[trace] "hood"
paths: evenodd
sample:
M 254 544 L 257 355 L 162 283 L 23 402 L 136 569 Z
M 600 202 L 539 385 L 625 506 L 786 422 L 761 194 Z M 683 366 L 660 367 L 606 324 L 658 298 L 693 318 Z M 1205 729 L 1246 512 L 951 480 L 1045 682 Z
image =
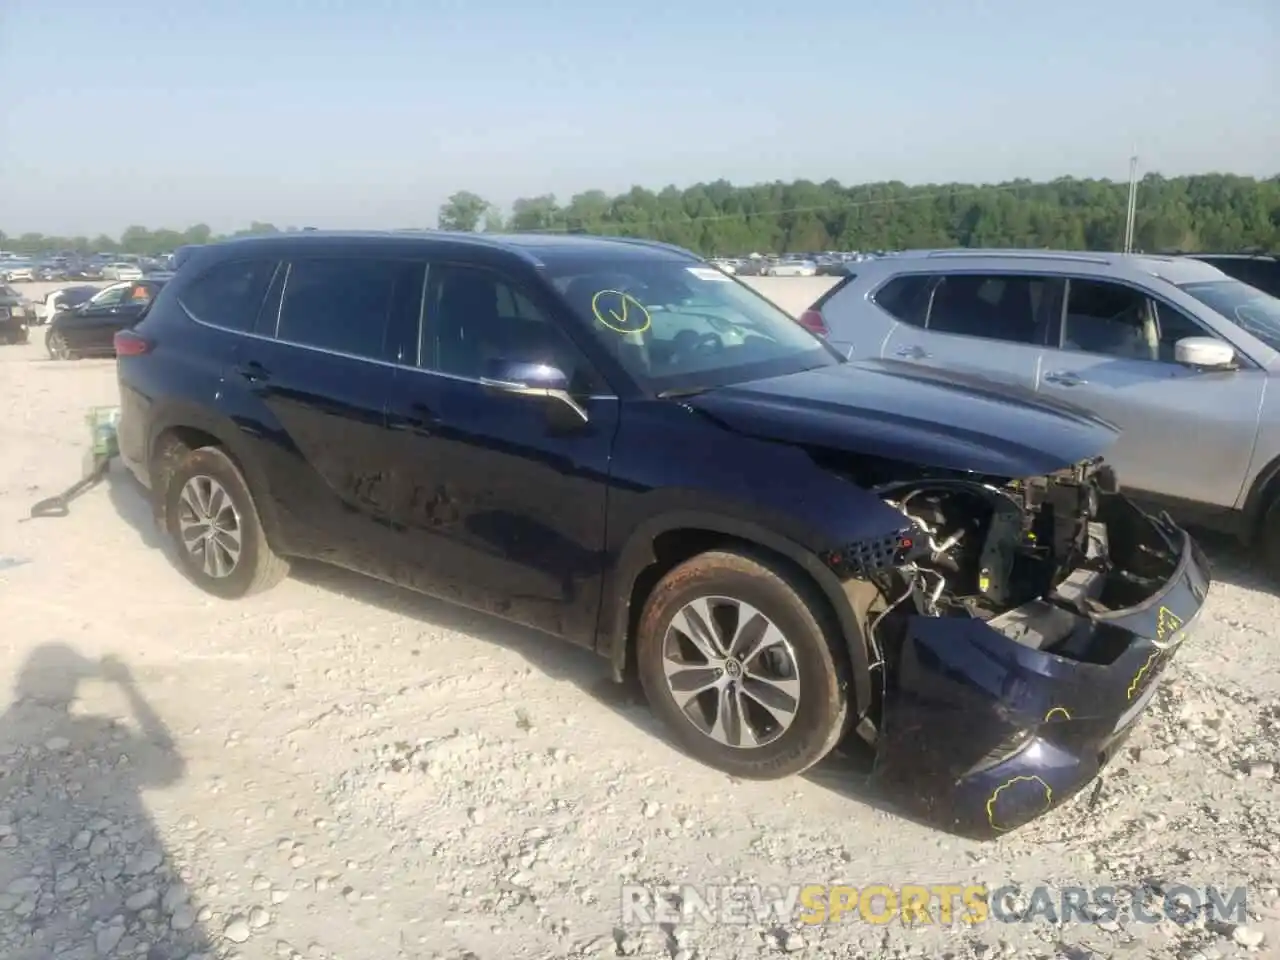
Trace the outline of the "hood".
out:
M 1119 429 L 1082 409 L 1042 397 L 1031 390 L 998 384 L 970 376 L 886 360 L 862 360 L 721 388 L 689 398 L 686 403 L 739 432 L 762 438 L 896 460 L 931 467 L 1008 478 L 1022 478 L 1050 473 L 1103 453 L 1119 435 Z

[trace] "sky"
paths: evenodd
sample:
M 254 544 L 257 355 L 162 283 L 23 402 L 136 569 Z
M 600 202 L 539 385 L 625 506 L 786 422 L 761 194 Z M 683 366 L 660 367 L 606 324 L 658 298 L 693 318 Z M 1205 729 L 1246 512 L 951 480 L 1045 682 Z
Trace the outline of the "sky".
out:
M 679 185 L 724 178 L 736 183 L 795 179 L 927 183 L 1088 176 L 1125 180 L 1135 146 L 1142 170 L 1172 175 L 1213 171 L 1268 176 L 1280 173 L 1280 3 L 1275 0 L 876 0 L 806 3 L 746 0 L 209 0 L 202 4 L 152 0 L 0 0 L 0 231 L 115 235 L 128 225 L 181 228 L 200 221 L 225 232 L 259 221 L 318 228 L 431 226 L 443 199 L 464 188 L 503 206 L 522 196 Z

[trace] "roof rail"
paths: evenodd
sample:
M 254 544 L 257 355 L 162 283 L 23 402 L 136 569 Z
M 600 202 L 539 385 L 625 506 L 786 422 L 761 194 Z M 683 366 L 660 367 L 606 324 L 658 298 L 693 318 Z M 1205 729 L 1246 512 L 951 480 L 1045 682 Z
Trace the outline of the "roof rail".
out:
M 701 260 L 700 256 L 684 247 L 669 243 L 646 238 L 605 235 L 598 235 L 601 239 L 664 250 L 681 254 L 687 258 Z
M 1280 251 L 1271 251 L 1261 247 L 1253 248 L 1243 248 L 1237 251 L 1210 251 L 1180 252 L 1177 256 L 1196 257 L 1229 257 L 1245 259 L 1261 258 L 1280 258 Z
M 1100 254 L 1019 250 L 979 250 L 960 249 L 931 251 L 926 255 L 931 258 L 978 258 L 1007 257 L 1032 260 L 1067 260 L 1103 264 L 1109 264 L 1111 261 L 1109 257 Z

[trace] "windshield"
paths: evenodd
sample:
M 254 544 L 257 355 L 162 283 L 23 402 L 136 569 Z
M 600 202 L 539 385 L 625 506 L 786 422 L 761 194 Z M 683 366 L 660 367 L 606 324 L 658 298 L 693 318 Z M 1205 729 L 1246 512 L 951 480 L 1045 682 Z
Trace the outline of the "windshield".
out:
M 0 297 L 15 299 L 21 299 L 20 295 L 16 289 L 10 286 L 4 284 L 0 284 Z
M 1225 280 L 1192 283 L 1181 285 L 1182 290 L 1233 322 L 1256 338 L 1275 350 L 1280 351 L 1280 300 L 1256 288 L 1237 280 Z
M 126 283 L 109 286 L 104 288 L 90 298 L 87 302 L 94 304 L 99 304 L 103 302 L 119 301 L 122 297 L 123 293 L 130 285 Z
M 56 294 L 64 305 L 76 305 L 84 302 L 94 296 L 98 291 L 94 288 L 71 288 Z
M 576 260 L 552 260 L 548 265 L 549 279 L 598 339 L 639 383 L 656 392 L 686 392 L 840 363 L 831 349 L 777 307 L 718 269 L 697 261 L 595 257 Z

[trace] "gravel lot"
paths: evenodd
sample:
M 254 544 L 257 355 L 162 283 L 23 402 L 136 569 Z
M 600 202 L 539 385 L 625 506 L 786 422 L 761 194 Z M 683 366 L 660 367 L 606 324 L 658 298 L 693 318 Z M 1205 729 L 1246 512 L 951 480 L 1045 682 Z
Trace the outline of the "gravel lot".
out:
M 32 504 L 74 483 L 84 467 L 87 407 L 117 402 L 113 361 L 48 362 L 39 327 L 30 345 L 0 349 L 0 559 L 0 687 L 11 692 L 0 727 L 0 958 L 217 958 L 600 958 L 868 957 L 1211 958 L 1276 956 L 1280 937 L 1280 652 L 1275 631 L 1280 603 L 1237 552 L 1211 542 L 1217 578 L 1204 616 L 1126 752 L 1110 768 L 1100 790 L 995 845 L 960 841 L 890 814 L 836 761 L 807 777 L 769 784 L 737 782 L 687 759 L 668 744 L 632 691 L 616 689 L 595 657 L 490 619 L 338 571 L 307 564 L 275 592 L 241 603 L 221 603 L 195 590 L 169 565 L 136 485 L 118 471 L 72 504 L 71 516 L 22 522 Z M 993 922 L 970 928 L 755 923 L 618 929 L 620 883 L 1018 884 L 1005 909 L 1030 904 L 1035 885 L 1248 886 L 1247 923 Z M 789 310 L 803 310 L 829 280 L 756 281 Z

